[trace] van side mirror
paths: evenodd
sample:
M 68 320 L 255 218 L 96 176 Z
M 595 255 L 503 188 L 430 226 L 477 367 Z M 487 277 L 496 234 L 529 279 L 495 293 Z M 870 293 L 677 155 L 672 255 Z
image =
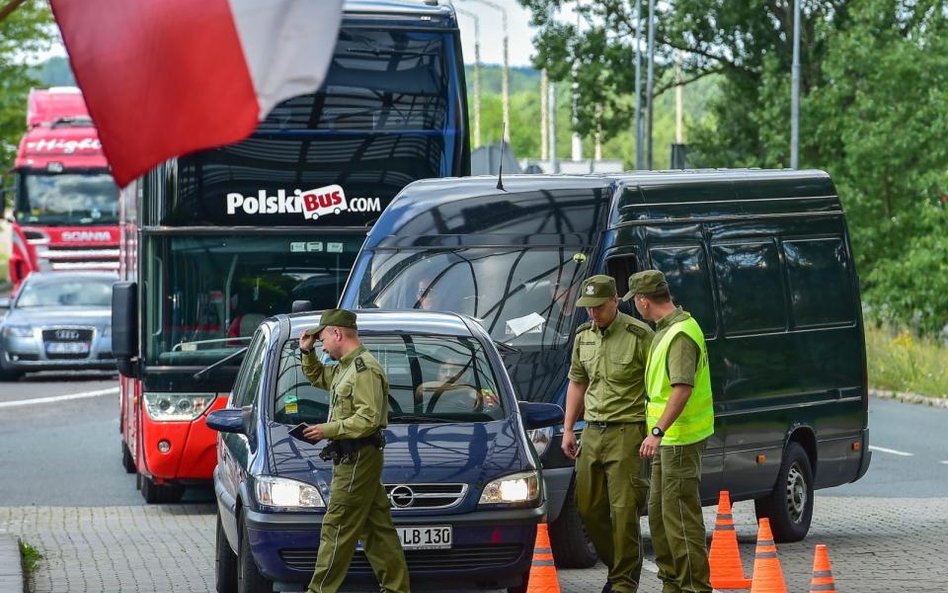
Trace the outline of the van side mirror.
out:
M 564 419 L 564 411 L 558 404 L 519 401 L 518 405 L 526 429 L 530 430 L 559 425 L 563 423 Z
M 297 313 L 304 312 L 313 310 L 313 305 L 312 301 L 308 300 L 294 300 L 291 305 L 291 313 Z
M 252 415 L 252 406 L 247 406 L 243 408 L 228 408 L 216 410 L 209 413 L 206 418 L 206 423 L 208 427 L 219 432 L 241 434 L 248 434 L 250 429 L 250 422 Z
M 118 282 L 113 285 L 112 298 L 112 353 L 116 357 L 119 373 L 126 377 L 134 377 L 138 375 L 139 367 L 137 359 L 139 354 L 138 341 L 138 299 L 137 282 Z

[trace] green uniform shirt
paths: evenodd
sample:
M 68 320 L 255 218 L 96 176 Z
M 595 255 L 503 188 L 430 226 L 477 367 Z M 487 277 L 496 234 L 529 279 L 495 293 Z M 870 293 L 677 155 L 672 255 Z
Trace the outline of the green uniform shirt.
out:
M 671 385 L 680 384 L 695 385 L 695 375 L 700 351 L 698 346 L 687 334 L 681 333 L 673 337 L 667 357 L 667 371 Z M 652 349 L 659 344 L 662 337 L 673 324 L 691 317 L 691 315 L 679 307 L 675 312 L 669 314 L 656 323 L 656 332 L 652 345 Z
M 364 437 L 387 425 L 387 404 L 386 395 L 389 391 L 388 381 L 379 363 L 364 346 L 360 346 L 341 358 L 338 365 L 325 366 L 317 358 L 314 351 L 302 356 L 303 372 L 314 386 L 327 390 L 330 394 L 330 418 L 324 426 L 324 435 L 330 439 L 351 439 Z
M 587 421 L 606 422 L 637 422 L 645 420 L 646 399 L 644 373 L 648 352 L 653 336 L 652 330 L 644 323 L 619 311 L 612 323 L 603 331 L 592 322 L 579 326 L 573 347 L 569 377 L 571 381 L 587 385 L 584 401 L 585 412 L 584 417 Z

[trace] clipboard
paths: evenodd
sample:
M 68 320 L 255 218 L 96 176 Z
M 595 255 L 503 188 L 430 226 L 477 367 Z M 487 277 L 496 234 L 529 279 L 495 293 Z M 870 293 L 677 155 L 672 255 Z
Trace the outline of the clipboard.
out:
M 320 441 L 307 438 L 303 435 L 303 431 L 307 428 L 307 424 L 301 422 L 290 430 L 288 433 L 291 436 L 297 439 L 312 445 L 315 445 Z

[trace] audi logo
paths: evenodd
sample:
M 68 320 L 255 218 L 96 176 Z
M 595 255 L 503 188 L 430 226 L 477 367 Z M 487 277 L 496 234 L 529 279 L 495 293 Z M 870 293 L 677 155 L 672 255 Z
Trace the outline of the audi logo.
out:
M 415 497 L 413 490 L 409 486 L 403 485 L 397 485 L 389 492 L 389 498 L 392 506 L 399 508 L 405 508 L 412 505 Z
M 80 336 L 80 331 L 73 329 L 58 329 L 55 334 L 56 338 L 62 340 L 78 340 Z

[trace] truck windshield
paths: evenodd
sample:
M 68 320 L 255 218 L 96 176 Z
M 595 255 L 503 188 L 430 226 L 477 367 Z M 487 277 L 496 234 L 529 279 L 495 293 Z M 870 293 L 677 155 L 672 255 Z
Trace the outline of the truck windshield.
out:
M 119 190 L 110 174 L 106 172 L 43 174 L 27 173 L 21 174 L 16 202 L 15 215 L 19 224 L 38 225 L 67 225 L 74 226 L 115 224 L 118 219 L 118 202 Z
M 364 238 L 361 234 L 323 234 L 316 236 L 301 229 L 298 235 L 286 234 L 249 235 L 224 232 L 201 236 L 145 235 L 144 255 L 148 260 L 143 308 L 146 333 L 144 357 L 149 364 L 166 365 L 206 366 L 247 345 L 253 332 L 266 316 L 290 311 L 293 300 L 310 300 L 316 308 L 335 308 L 349 269 Z M 239 358 L 235 358 L 233 365 L 239 365 Z
M 477 318 L 496 341 L 518 348 L 560 348 L 569 341 L 575 313 L 576 294 L 585 272 L 585 254 L 565 247 L 549 248 L 493 248 L 474 247 L 441 251 L 377 250 L 365 264 L 358 299 L 359 305 L 364 308 L 448 310 Z
M 481 344 L 473 338 L 432 335 L 383 335 L 372 334 L 362 336 L 363 343 L 381 364 L 390 382 L 389 423 L 437 422 L 441 421 L 478 422 L 502 419 L 505 415 L 493 372 Z M 295 339 L 286 342 L 281 353 L 280 367 L 273 404 L 273 417 L 276 422 L 287 424 L 326 422 L 329 396 L 326 391 L 312 386 L 302 372 L 298 344 Z

